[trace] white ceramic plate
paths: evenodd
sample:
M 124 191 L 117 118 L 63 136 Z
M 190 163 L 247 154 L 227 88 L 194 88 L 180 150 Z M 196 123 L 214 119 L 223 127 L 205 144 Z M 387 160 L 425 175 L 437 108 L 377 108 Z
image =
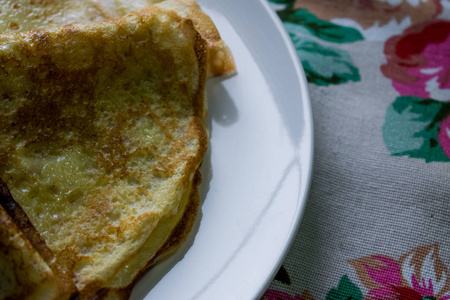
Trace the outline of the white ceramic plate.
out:
M 255 299 L 261 296 L 280 266 L 295 235 L 304 207 L 310 183 L 313 150 L 312 117 L 305 77 L 293 47 L 278 18 L 271 10 L 265 0 L 199 0 L 202 9 L 211 16 L 222 36 L 233 52 L 238 70 L 238 75 L 227 79 L 214 79 L 208 82 L 210 146 L 202 167 L 203 181 L 200 190 L 202 200 L 201 211 L 192 233 L 176 254 L 153 268 L 139 281 L 132 293 L 132 299 L 156 299 L 160 300 L 187 299 Z

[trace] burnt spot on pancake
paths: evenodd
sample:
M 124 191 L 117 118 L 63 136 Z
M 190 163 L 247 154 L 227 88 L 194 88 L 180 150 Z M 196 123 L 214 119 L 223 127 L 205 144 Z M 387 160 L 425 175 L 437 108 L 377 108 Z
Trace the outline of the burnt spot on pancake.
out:
M 9 28 L 12 30 L 16 31 L 19 30 L 20 27 L 18 23 L 16 22 L 10 22 L 9 24 Z

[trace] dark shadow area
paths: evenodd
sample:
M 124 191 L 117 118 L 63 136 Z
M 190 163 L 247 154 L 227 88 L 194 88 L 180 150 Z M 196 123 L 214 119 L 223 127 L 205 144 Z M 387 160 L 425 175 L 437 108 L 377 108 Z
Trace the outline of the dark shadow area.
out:
M 232 99 L 221 82 L 225 79 L 219 78 L 213 78 L 208 81 L 207 85 L 208 111 L 209 116 L 208 119 L 208 125 L 211 131 L 212 129 L 211 125 L 211 120 L 213 120 L 219 124 L 223 126 L 230 126 L 238 120 L 238 112 L 236 107 Z

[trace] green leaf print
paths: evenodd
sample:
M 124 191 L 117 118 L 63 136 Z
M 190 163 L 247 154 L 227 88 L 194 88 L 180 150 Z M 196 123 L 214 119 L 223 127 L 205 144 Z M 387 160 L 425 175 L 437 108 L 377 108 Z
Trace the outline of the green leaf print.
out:
M 341 26 L 325 20 L 320 19 L 305 9 L 293 9 L 295 1 L 291 0 L 268 0 L 271 2 L 286 5 L 281 10 L 277 11 L 296 48 L 306 74 L 308 81 L 320 86 L 327 86 L 331 84 L 340 84 L 352 81 L 360 81 L 359 71 L 353 64 L 351 57 L 346 51 L 327 45 L 320 44 L 320 40 L 332 43 L 348 43 L 363 40 L 362 34 L 357 30 L 351 27 Z
M 337 43 L 346 43 L 358 41 L 364 39 L 361 33 L 356 29 L 351 27 L 341 26 L 328 21 L 319 19 L 314 15 L 305 9 L 291 10 L 290 9 L 277 12 L 285 25 L 294 24 L 299 25 L 305 28 L 313 35 L 325 41 Z
M 292 4 L 290 5 L 294 4 L 295 0 L 269 0 L 269 2 L 280 4 Z
M 391 155 L 398 156 L 406 156 L 425 159 L 426 162 L 437 161 L 442 162 L 446 162 L 450 160 L 445 154 L 439 144 L 438 137 L 439 124 L 450 112 L 450 104 L 430 99 L 423 99 L 418 97 L 408 96 L 402 96 L 397 98 L 393 104 L 388 109 L 386 113 L 385 122 L 383 126 L 383 136 L 385 144 Z
M 308 38 L 299 36 L 294 34 L 290 34 L 292 40 L 303 65 L 308 81 L 317 85 L 323 86 L 331 84 L 338 84 L 350 81 L 359 81 L 360 77 L 358 69 L 354 66 L 351 58 L 347 52 L 336 48 L 324 46 Z
M 337 288 L 334 288 L 329 291 L 326 296 L 325 300 L 361 300 L 363 299 L 363 295 L 360 289 L 349 279 L 347 275 L 344 275 L 341 279 Z

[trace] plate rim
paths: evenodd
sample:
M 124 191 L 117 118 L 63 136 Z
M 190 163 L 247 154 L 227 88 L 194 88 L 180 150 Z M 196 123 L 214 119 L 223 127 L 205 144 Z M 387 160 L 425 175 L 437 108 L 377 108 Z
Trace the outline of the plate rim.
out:
M 296 74 L 301 91 L 300 99 L 305 109 L 304 115 L 305 119 L 304 136 L 302 139 L 302 146 L 307 143 L 307 147 L 302 148 L 301 156 L 306 157 L 302 163 L 307 163 L 306 170 L 306 174 L 302 174 L 302 178 L 299 183 L 300 185 L 304 179 L 305 183 L 304 189 L 300 191 L 298 199 L 299 205 L 296 218 L 288 235 L 288 239 L 280 256 L 258 292 L 254 299 L 260 299 L 273 281 L 282 264 L 286 259 L 288 253 L 295 239 L 304 214 L 311 186 L 314 160 L 314 129 L 312 107 L 306 76 L 298 55 L 296 52 L 295 47 L 280 19 L 273 9 L 270 7 L 269 0 L 257 0 L 262 6 L 268 14 L 286 46 Z

